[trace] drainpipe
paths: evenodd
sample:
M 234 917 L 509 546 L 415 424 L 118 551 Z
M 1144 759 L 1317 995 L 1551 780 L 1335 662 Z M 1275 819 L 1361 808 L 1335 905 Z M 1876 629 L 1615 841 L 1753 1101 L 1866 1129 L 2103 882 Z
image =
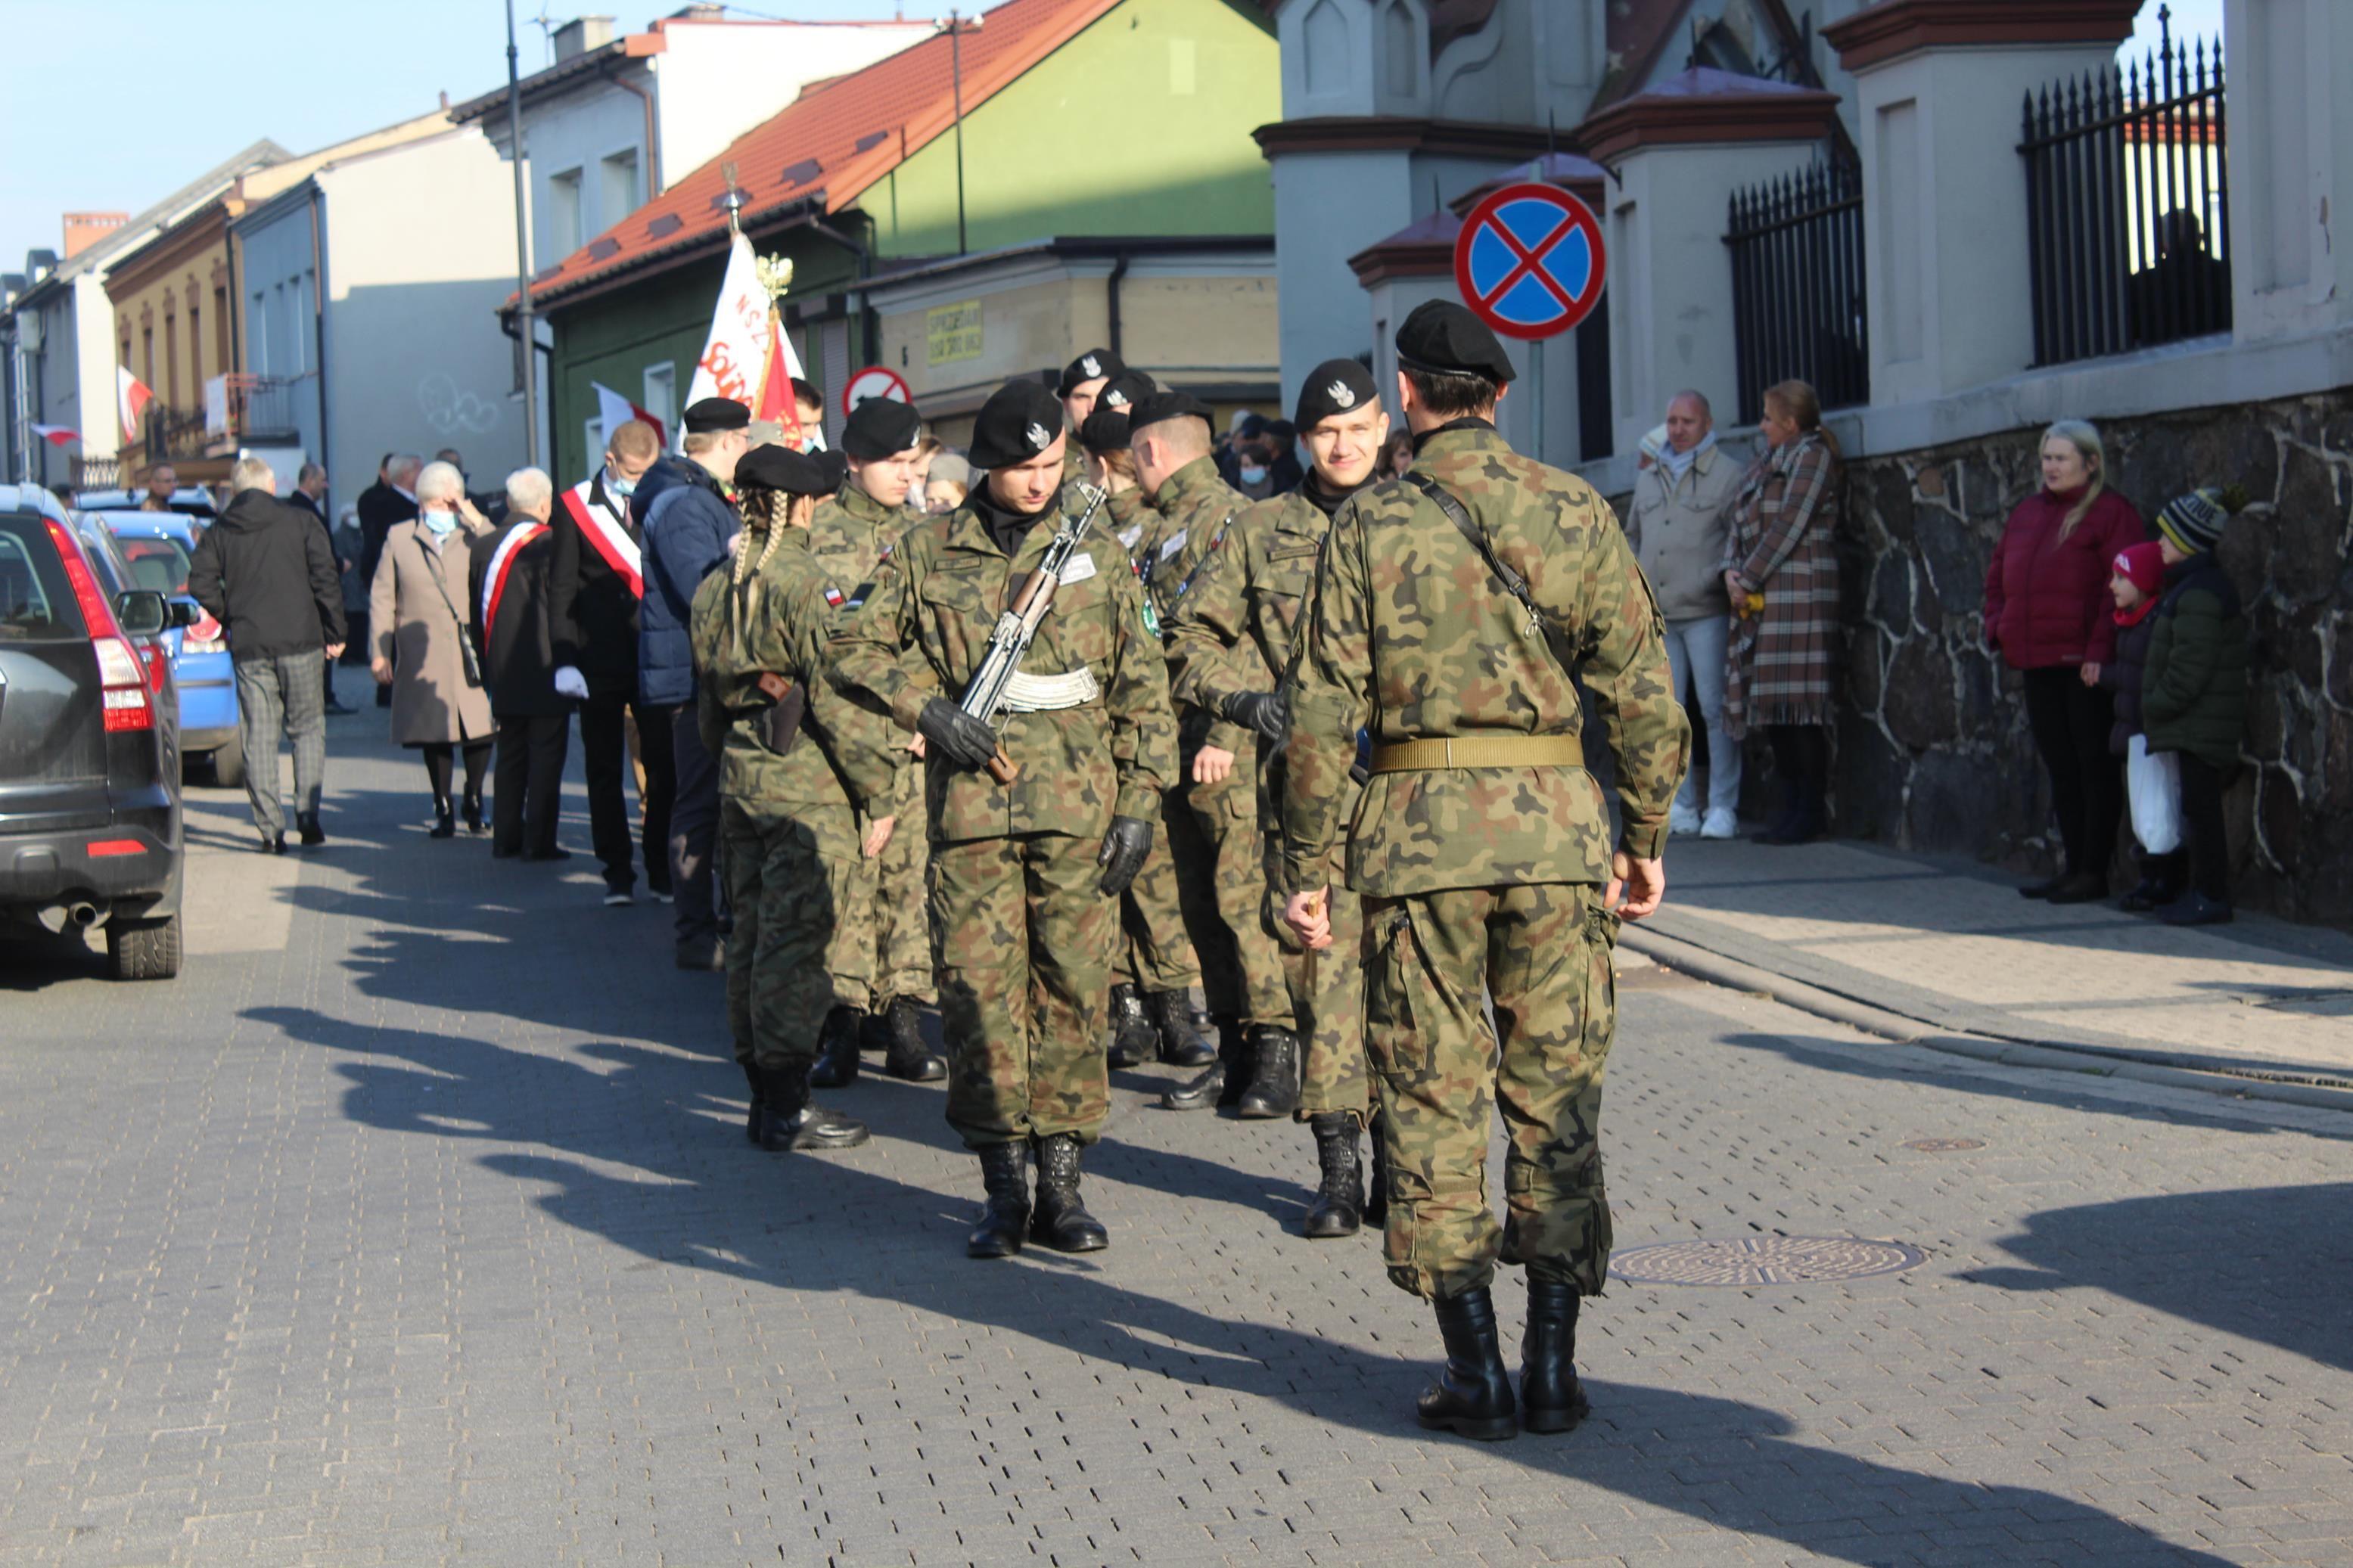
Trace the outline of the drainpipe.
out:
M 663 189 L 658 122 L 654 97 L 648 89 L 611 72 L 603 73 L 606 80 L 638 98 L 641 103 L 648 163 L 648 186 L 646 199 L 649 201 L 660 195 Z
M 323 192 L 313 180 L 311 187 L 311 217 L 314 301 L 313 342 L 316 353 L 316 402 L 318 409 L 319 463 L 327 472 L 329 489 L 324 507 L 331 534 L 333 527 L 334 480 L 332 461 L 332 429 L 329 414 L 327 365 L 328 347 L 324 326 L 324 301 L 331 287 L 322 237 Z
M 1107 280 L 1108 346 L 1113 353 L 1124 358 L 1121 285 L 1131 265 L 1132 256 L 1126 249 L 1121 248 Z

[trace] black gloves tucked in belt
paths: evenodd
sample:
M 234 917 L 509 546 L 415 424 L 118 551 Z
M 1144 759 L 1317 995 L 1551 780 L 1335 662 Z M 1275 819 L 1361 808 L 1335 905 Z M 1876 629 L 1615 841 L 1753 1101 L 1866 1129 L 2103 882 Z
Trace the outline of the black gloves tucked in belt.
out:
M 1149 822 L 1127 816 L 1114 816 L 1103 842 L 1097 863 L 1105 868 L 1099 881 L 1099 891 L 1105 896 L 1116 896 L 1128 889 L 1149 852 L 1154 837 Z
M 1230 721 L 1252 730 L 1271 742 L 1284 739 L 1288 725 L 1287 705 L 1282 693 L 1241 692 L 1227 697 L 1222 706 L 1222 716 Z
M 917 729 L 931 749 L 955 765 L 972 771 L 983 767 L 997 754 L 997 737 L 989 726 L 944 699 L 935 697 L 928 700 L 918 717 Z

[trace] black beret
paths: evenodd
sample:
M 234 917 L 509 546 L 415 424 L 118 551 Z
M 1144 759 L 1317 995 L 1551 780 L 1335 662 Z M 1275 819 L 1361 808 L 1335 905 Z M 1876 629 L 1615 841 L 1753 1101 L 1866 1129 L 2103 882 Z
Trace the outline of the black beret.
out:
M 1056 388 L 1057 397 L 1068 396 L 1077 385 L 1084 382 L 1118 375 L 1125 368 L 1119 355 L 1107 349 L 1096 347 L 1081 354 L 1064 368 Z
M 1136 404 L 1130 413 L 1132 428 L 1139 430 L 1165 421 L 1188 416 L 1210 422 L 1213 414 L 1208 405 L 1189 394 L 1181 391 L 1170 390 L 1156 393 Z
M 750 410 L 743 404 L 728 397 L 711 396 L 691 404 L 683 412 L 682 420 L 685 432 L 691 434 L 703 434 L 746 428 L 751 421 Z
M 861 401 L 847 418 L 842 430 L 840 447 L 849 456 L 865 462 L 887 458 L 916 446 L 921 433 L 921 416 L 912 405 L 879 395 Z
M 1370 371 L 1354 358 L 1335 358 L 1319 363 L 1308 374 L 1300 389 L 1295 407 L 1296 427 L 1304 432 L 1333 415 L 1347 413 L 1377 402 L 1378 389 Z
M 1395 346 L 1400 363 L 1409 369 L 1443 374 L 1463 374 L 1480 375 L 1500 386 L 1513 380 L 1516 373 L 1495 334 L 1467 308 L 1451 300 L 1433 300 L 1416 307 L 1396 333 Z
M 776 443 L 752 447 L 737 463 L 734 476 L 737 486 L 779 491 L 792 495 L 828 496 L 839 489 L 847 471 L 842 454 L 828 449 L 807 454 Z
M 968 456 L 976 467 L 990 469 L 1026 463 L 1051 447 L 1063 431 L 1063 412 L 1054 395 L 1037 381 L 1025 378 L 1009 382 L 990 395 L 976 418 Z
M 1082 445 L 1089 453 L 1097 455 L 1127 449 L 1131 443 L 1131 418 L 1125 408 L 1106 407 L 1100 402 L 1079 428 L 1078 437 Z
M 1132 414 L 1133 408 L 1157 392 L 1159 388 L 1149 375 L 1136 370 L 1123 370 L 1110 378 L 1098 395 L 1097 407 L 1116 409 Z

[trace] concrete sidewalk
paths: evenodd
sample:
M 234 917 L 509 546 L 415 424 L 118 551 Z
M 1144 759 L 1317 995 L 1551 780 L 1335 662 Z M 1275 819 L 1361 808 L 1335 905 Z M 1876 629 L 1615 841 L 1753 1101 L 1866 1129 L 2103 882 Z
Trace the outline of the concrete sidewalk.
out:
M 1923 1039 L 1940 1032 L 1978 1040 L 2232 1077 L 2234 1084 L 2319 1085 L 2331 1096 L 2353 1093 L 2353 936 L 2246 914 L 2231 926 L 2184 931 L 2103 904 L 2056 907 L 2019 898 L 2014 880 L 1975 864 L 1835 841 L 1787 848 L 1677 837 L 1668 852 L 1668 905 L 1629 932 L 1628 944 L 1659 962 L 1738 984 L 1743 965 L 1789 984 L 1758 987 L 1897 1037 Z

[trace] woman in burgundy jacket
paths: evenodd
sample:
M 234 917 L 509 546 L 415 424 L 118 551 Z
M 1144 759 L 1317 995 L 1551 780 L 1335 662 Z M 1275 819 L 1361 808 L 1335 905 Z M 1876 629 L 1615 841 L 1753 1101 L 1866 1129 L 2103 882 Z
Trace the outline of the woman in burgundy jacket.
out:
M 2113 656 L 2115 630 L 2106 583 L 2116 552 L 2147 538 L 2143 520 L 2127 501 L 2105 487 L 2105 453 L 2098 433 L 2089 423 L 2069 420 L 2050 426 L 2040 447 L 2042 488 L 2014 509 L 1987 571 L 1983 618 L 1988 645 L 2021 673 L 2031 734 L 2047 771 L 2066 859 L 2062 874 L 2020 889 L 2021 895 L 2064 904 L 2104 899 L 2125 801 L 2121 768 L 2107 744 L 2113 720 L 2113 696 L 2097 684 L 2101 666 Z

